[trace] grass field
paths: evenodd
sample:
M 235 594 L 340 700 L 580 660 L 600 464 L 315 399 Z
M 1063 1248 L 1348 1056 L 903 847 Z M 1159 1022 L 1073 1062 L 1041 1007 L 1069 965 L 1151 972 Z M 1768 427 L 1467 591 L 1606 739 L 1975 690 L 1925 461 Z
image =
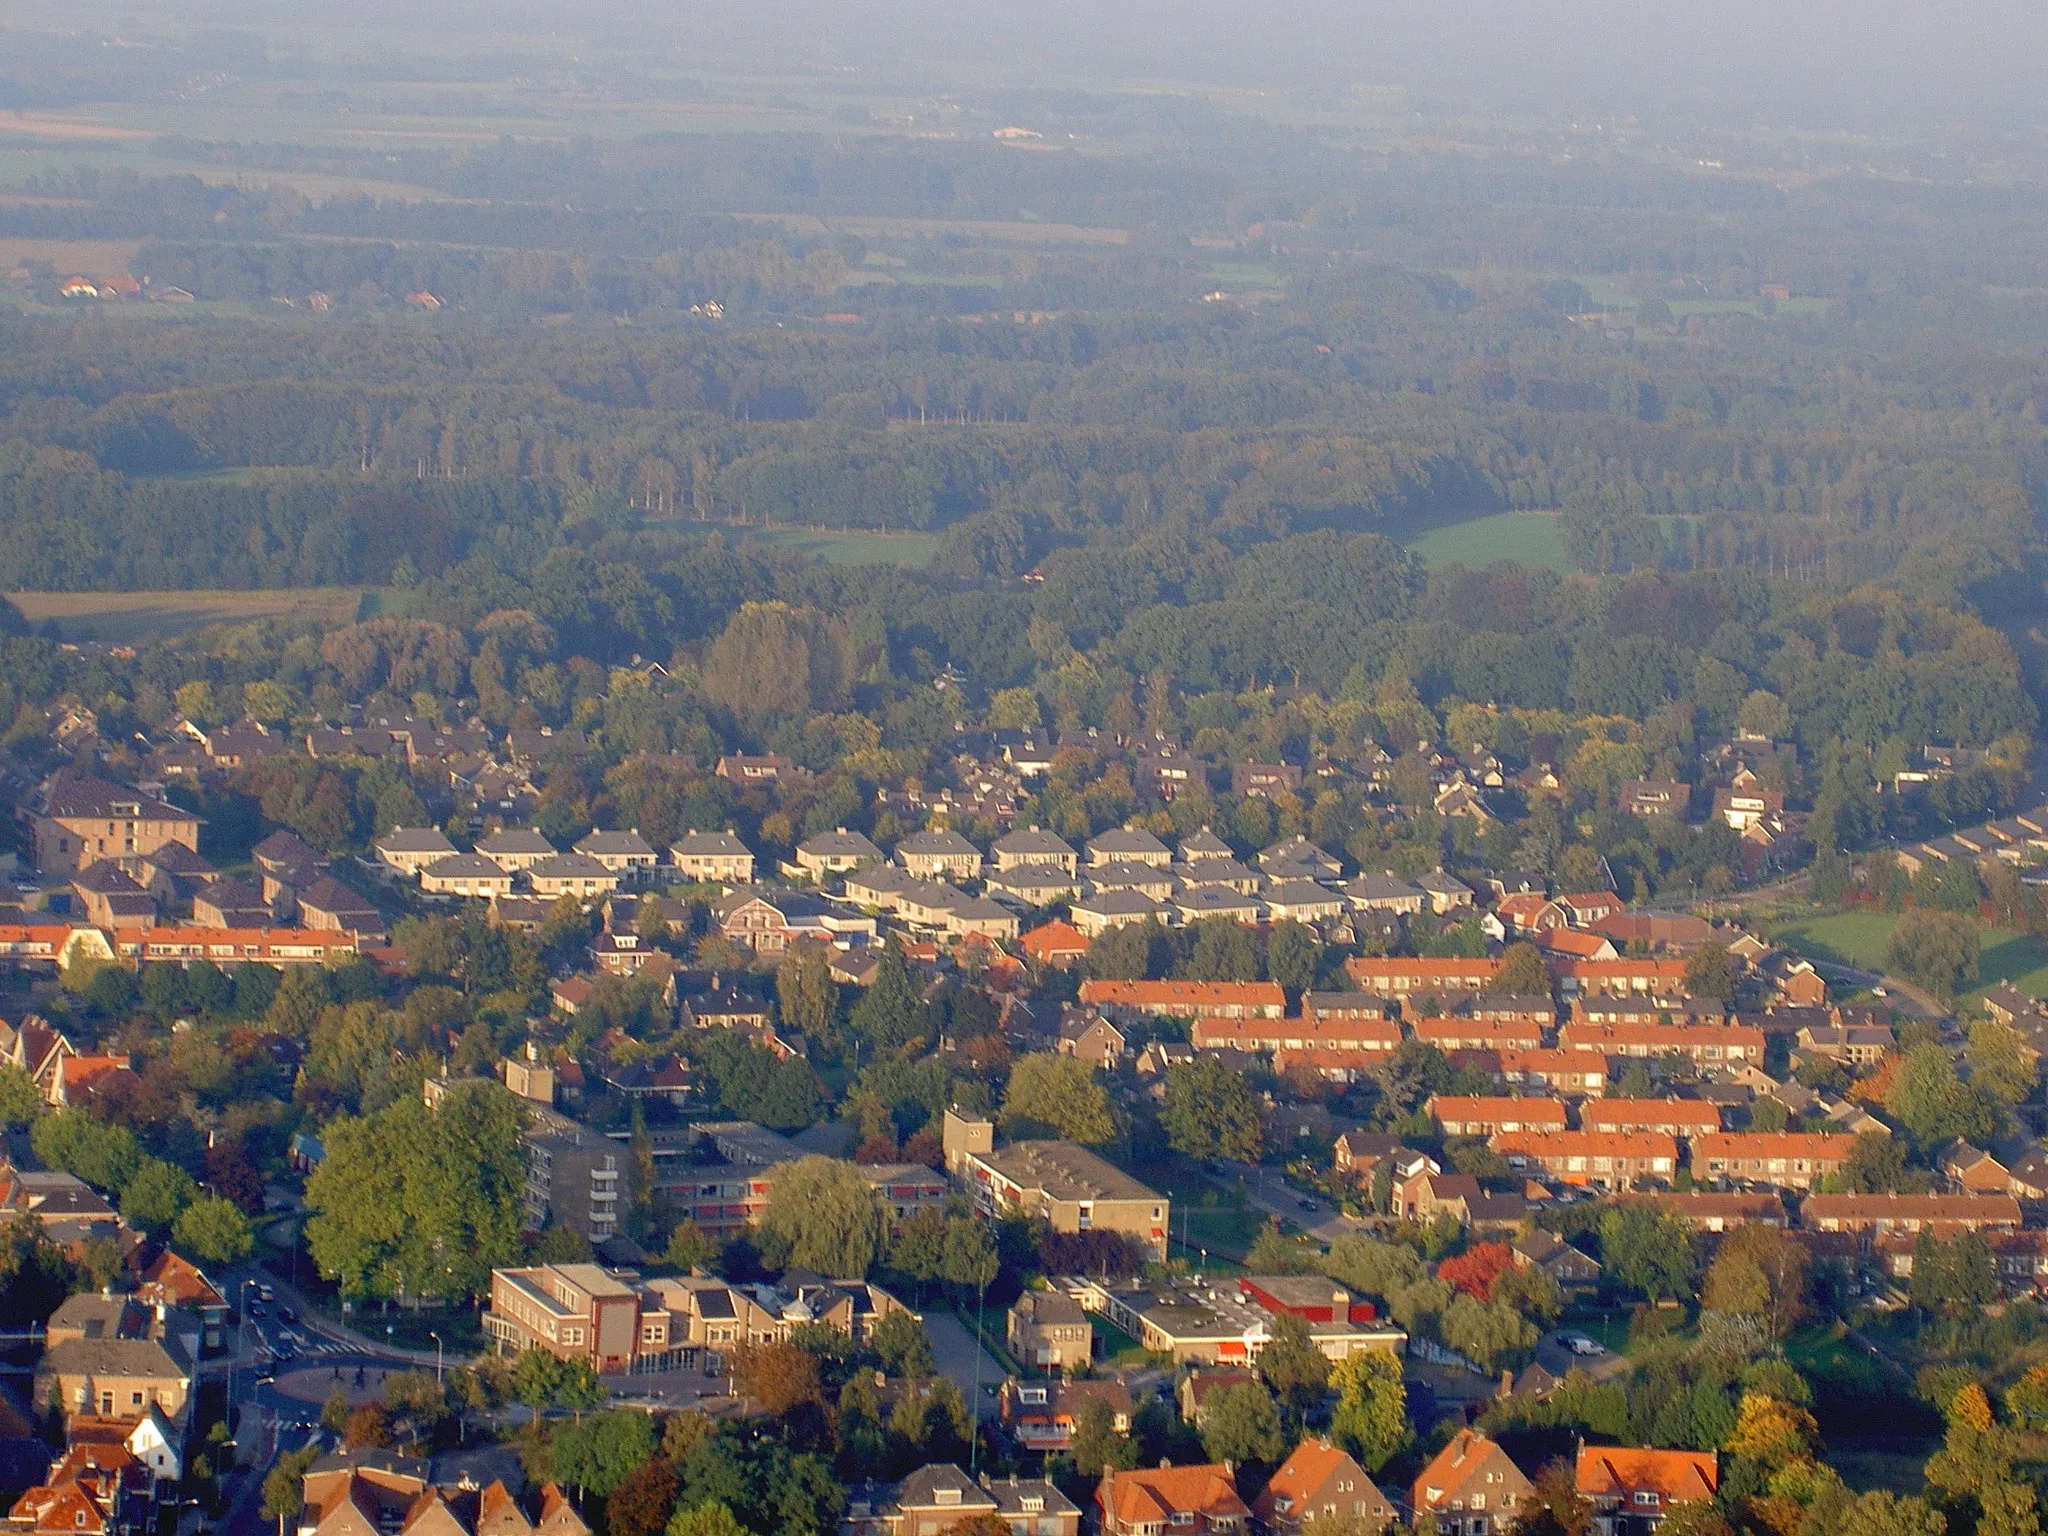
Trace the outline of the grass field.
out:
M 919 569 L 929 564 L 937 552 L 941 536 L 932 533 L 800 528 L 764 528 L 677 520 L 646 524 L 650 528 L 665 528 L 684 533 L 719 533 L 730 547 L 748 539 L 760 545 L 794 549 L 840 565 L 896 564 Z
M 1882 969 L 1885 946 L 1898 919 L 1891 913 L 1854 912 L 1807 919 L 1778 926 L 1773 935 L 1778 942 L 1812 958 L 1874 970 Z M 2006 981 L 2033 997 L 2048 995 L 2048 942 L 2008 930 L 1987 927 L 1980 932 L 1980 979 L 1972 995 Z
M 209 625 L 272 618 L 306 619 L 332 625 L 353 622 L 362 606 L 364 589 L 333 587 L 244 591 L 199 590 L 116 593 L 94 592 L 26 592 L 10 594 L 10 599 L 33 624 L 55 619 L 63 637 L 72 641 L 95 640 L 131 645 L 189 633 Z
M 1564 551 L 1555 516 L 1527 513 L 1501 513 L 1421 530 L 1397 540 L 1426 564 L 1436 566 L 1455 563 L 1478 569 L 1501 560 L 1568 571 L 1573 568 Z

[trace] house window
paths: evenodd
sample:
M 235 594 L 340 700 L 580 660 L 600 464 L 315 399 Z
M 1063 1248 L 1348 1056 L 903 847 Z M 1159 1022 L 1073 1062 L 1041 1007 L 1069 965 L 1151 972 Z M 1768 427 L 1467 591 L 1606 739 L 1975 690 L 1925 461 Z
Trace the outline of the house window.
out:
M 1633 1503 L 1640 1507 L 1655 1507 L 1659 1502 L 1659 1495 L 1653 1491 L 1636 1491 L 1633 1496 Z

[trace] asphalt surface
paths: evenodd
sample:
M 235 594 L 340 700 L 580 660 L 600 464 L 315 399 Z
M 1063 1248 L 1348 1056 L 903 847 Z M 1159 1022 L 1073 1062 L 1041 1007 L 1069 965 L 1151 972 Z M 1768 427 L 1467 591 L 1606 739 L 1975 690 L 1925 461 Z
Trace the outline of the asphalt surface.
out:
M 953 1381 L 972 1410 L 978 1395 L 981 1417 L 986 1418 L 995 1408 L 995 1394 L 1008 1374 L 974 1339 L 968 1328 L 949 1312 L 933 1311 L 925 1315 L 924 1324 L 939 1373 Z

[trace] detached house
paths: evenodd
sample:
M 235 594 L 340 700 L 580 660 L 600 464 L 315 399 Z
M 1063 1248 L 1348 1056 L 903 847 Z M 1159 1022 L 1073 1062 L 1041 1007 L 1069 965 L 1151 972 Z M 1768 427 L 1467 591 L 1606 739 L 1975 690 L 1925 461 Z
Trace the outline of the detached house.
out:
M 1100 1480 L 1095 1495 L 1096 1527 L 1101 1536 L 1209 1536 L 1213 1533 L 1233 1533 L 1245 1531 L 1251 1512 L 1237 1493 L 1231 1469 L 1219 1464 L 1111 1471 Z
M 1085 1310 L 1067 1293 L 1050 1290 L 1027 1290 L 1008 1311 L 1007 1346 L 1013 1357 L 1040 1368 L 1071 1369 L 1092 1359 L 1092 1328 Z
M 1439 1536 L 1494 1536 L 1512 1524 L 1524 1499 L 1532 1492 L 1531 1482 L 1499 1445 L 1481 1432 L 1461 1429 L 1415 1480 L 1411 1490 L 1412 1504 L 1418 1523 L 1425 1515 L 1432 1519 Z
M 1577 1456 L 1576 1491 L 1593 1506 L 1597 1536 L 1649 1536 L 1678 1504 L 1711 1501 L 1718 1487 L 1718 1458 L 1715 1452 L 1582 1445 Z
M 1304 1439 L 1275 1472 L 1252 1506 L 1261 1528 L 1271 1536 L 1297 1536 L 1306 1520 L 1344 1518 L 1361 1522 L 1367 1531 L 1380 1532 L 1393 1523 L 1397 1515 L 1390 1503 L 1352 1456 L 1325 1440 Z

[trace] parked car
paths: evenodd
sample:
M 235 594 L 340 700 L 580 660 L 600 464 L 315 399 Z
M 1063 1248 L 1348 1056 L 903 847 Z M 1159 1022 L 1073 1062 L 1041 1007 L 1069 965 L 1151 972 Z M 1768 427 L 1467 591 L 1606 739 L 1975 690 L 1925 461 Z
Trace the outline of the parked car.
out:
M 1605 1346 L 1582 1334 L 1570 1333 L 1560 1333 L 1557 1341 L 1575 1355 L 1583 1357 L 1596 1357 L 1607 1353 Z

